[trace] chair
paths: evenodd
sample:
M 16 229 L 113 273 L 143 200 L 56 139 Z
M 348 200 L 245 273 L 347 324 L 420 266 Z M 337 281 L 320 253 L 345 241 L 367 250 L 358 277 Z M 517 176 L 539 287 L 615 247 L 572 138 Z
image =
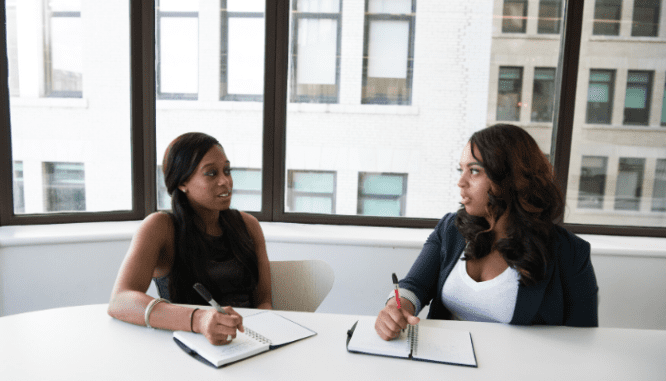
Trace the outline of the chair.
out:
M 329 264 L 321 260 L 301 260 L 297 261 L 270 261 L 272 297 L 272 304 L 274 309 L 280 310 L 314 312 L 331 290 L 334 280 L 334 273 Z

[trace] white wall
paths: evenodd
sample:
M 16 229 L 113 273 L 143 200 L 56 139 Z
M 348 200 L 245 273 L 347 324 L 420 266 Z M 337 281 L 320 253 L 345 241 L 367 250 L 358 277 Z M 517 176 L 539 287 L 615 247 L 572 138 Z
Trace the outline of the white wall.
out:
M 57 307 L 99 303 L 107 303 L 118 268 L 129 245 L 130 238 L 138 223 L 133 222 L 38 226 L 6 226 L 0 228 L 0 316 Z M 404 276 L 417 255 L 430 229 L 416 229 L 262 223 L 266 238 L 270 260 L 323 259 L 333 267 L 337 277 L 332 290 L 317 312 L 374 315 L 380 310 L 391 288 L 390 273 L 395 272 L 400 276 Z M 592 243 L 593 261 L 600 289 L 600 325 L 606 327 L 624 327 L 666 330 L 666 239 L 654 238 L 582 236 Z

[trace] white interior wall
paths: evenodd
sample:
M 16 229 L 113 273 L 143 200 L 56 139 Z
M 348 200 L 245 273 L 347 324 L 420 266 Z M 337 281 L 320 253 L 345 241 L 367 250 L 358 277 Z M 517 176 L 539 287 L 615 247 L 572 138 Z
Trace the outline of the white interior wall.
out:
M 0 316 L 56 307 L 101 303 L 107 303 L 117 271 L 127 249 L 137 222 L 109 223 L 14 227 L 8 226 L 0 228 Z M 392 289 L 390 274 L 394 272 L 403 277 L 415 259 L 430 229 L 411 229 L 262 223 L 270 260 L 323 259 L 333 267 L 336 277 L 332 290 L 317 312 L 374 315 L 382 308 L 385 298 Z M 593 252 L 592 259 L 600 289 L 600 326 L 654 329 L 666 329 L 666 239 L 627 237 L 582 236 L 592 243 Z

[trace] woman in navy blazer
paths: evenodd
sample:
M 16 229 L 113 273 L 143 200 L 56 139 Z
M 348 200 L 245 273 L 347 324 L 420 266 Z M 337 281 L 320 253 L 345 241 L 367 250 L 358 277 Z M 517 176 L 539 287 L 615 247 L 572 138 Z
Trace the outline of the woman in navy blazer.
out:
M 431 304 L 428 319 L 466 319 L 484 321 L 500 321 L 521 325 L 562 325 L 586 327 L 598 326 L 596 277 L 590 260 L 590 244 L 557 225 L 562 219 L 565 200 L 555 182 L 552 167 L 532 137 L 518 126 L 499 124 L 478 131 L 472 135 L 461 156 L 459 187 L 461 191 L 461 207 L 458 212 L 445 215 L 427 240 L 419 256 L 406 277 L 399 282 L 401 309 L 394 298 L 390 298 L 377 318 L 375 326 L 378 333 L 385 341 L 395 337 L 409 324 L 417 324 L 419 320 L 416 316 L 426 304 Z M 493 287 L 503 287 L 496 298 L 487 303 L 482 294 Z M 477 293 L 474 287 L 485 282 L 488 287 Z

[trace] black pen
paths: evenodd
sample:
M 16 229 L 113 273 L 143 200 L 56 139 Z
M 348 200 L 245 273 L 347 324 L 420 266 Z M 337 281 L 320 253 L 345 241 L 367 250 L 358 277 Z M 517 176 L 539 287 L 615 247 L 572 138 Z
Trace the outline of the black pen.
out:
M 220 305 L 214 300 L 212 296 L 206 288 L 200 283 L 196 283 L 193 287 L 204 299 L 220 313 L 228 315 L 221 305 Z
M 196 283 L 193 287 L 205 300 L 219 312 L 223 314 L 228 315 L 221 305 L 217 303 L 207 289 L 200 283 Z M 229 343 L 233 339 L 231 335 L 227 335 L 227 340 Z

